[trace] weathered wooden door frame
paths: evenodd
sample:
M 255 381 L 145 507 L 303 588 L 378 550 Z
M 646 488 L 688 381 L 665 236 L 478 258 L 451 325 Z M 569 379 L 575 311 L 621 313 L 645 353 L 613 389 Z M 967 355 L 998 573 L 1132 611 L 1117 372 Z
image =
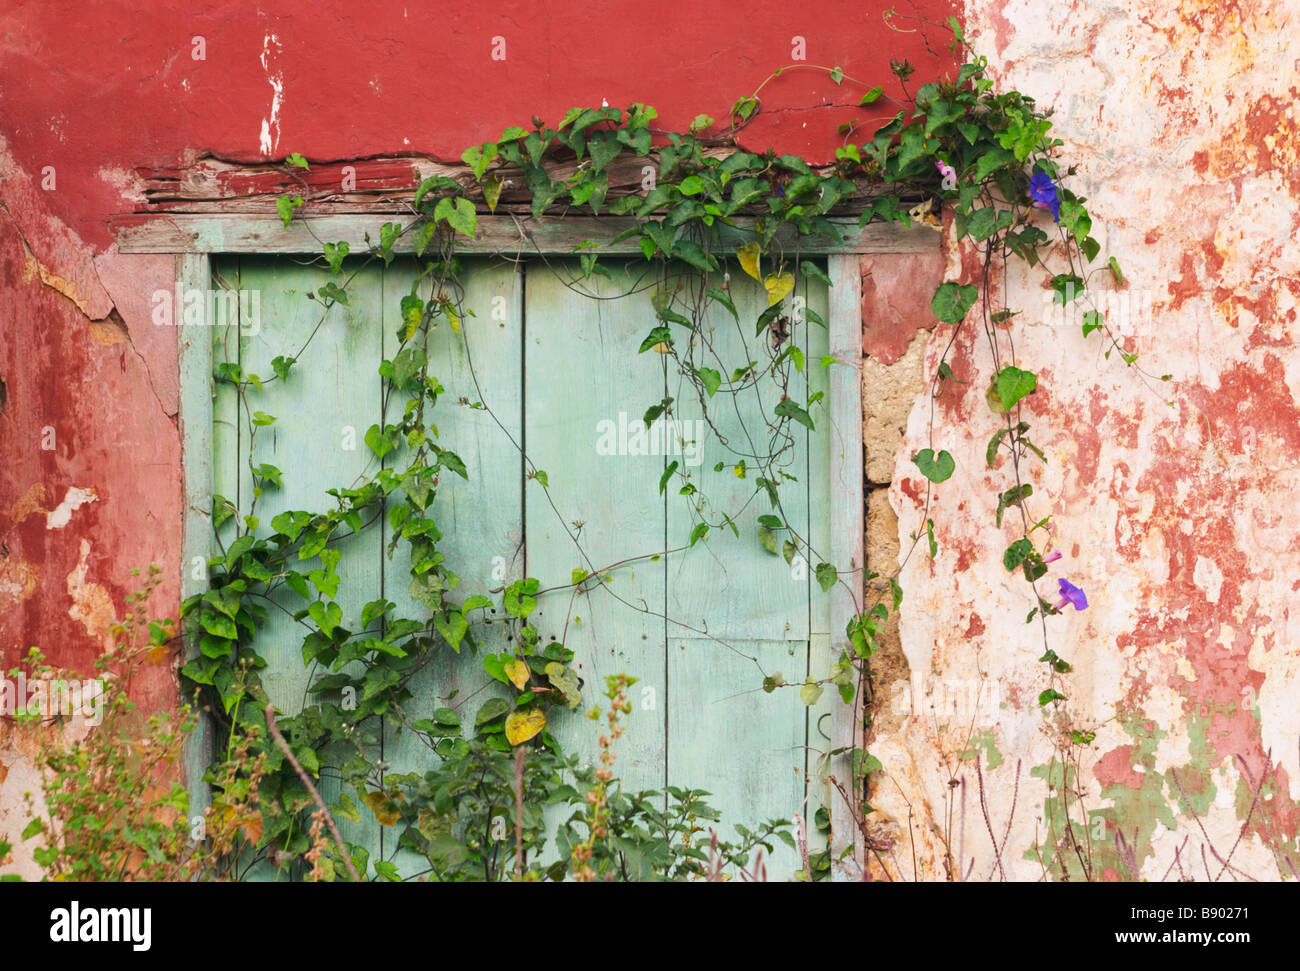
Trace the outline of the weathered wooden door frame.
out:
M 938 234 L 925 226 L 906 229 L 876 222 L 860 228 L 855 220 L 835 220 L 843 241 L 813 236 L 797 239 L 799 254 L 828 258 L 830 355 L 841 365 L 830 369 L 829 411 L 830 415 L 831 562 L 853 569 L 852 597 L 839 586 L 832 589 L 831 632 L 843 631 L 864 594 L 864 461 L 862 431 L 862 335 L 860 255 L 932 252 L 940 247 Z M 287 228 L 276 214 L 157 214 L 118 228 L 119 252 L 175 255 L 175 281 L 186 292 L 208 293 L 212 283 L 212 259 L 228 254 L 318 255 L 322 240 L 347 241 L 353 254 L 366 252 L 386 217 L 369 214 L 298 217 Z M 184 504 L 181 586 L 183 598 L 206 590 L 206 580 L 194 564 L 205 564 L 212 554 L 213 428 L 212 342 L 205 329 L 177 325 Z M 609 242 L 636 221 L 625 217 L 521 217 L 479 215 L 476 238 L 457 240 L 458 253 L 516 258 L 573 256 L 575 246 L 588 239 L 601 244 L 601 256 L 641 256 L 636 238 Z M 212 759 L 212 736 L 203 719 L 186 753 L 187 784 L 194 800 L 207 804 L 202 776 Z M 851 749 L 863 743 L 859 703 L 838 708 L 832 731 L 835 747 Z M 831 851 L 837 856 L 850 841 L 860 864 L 864 863 L 861 836 L 840 825 Z M 842 755 L 833 760 L 829 771 L 843 781 L 851 778 L 850 758 Z M 737 220 L 737 228 L 722 228 L 723 235 L 744 242 L 753 220 Z M 413 242 L 405 236 L 394 245 L 394 253 L 413 252 Z M 795 238 L 777 236 L 793 252 Z

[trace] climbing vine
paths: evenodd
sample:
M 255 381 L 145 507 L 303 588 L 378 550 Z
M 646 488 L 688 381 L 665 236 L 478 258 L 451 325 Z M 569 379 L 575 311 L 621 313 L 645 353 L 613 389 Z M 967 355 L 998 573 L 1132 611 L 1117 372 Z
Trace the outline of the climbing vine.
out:
M 349 288 L 363 266 L 412 250 L 420 272 L 401 302 L 397 350 L 380 365 L 385 419 L 364 433 L 375 465 L 357 481 L 331 490 L 333 509 L 284 511 L 262 523 L 257 502 L 289 473 L 248 457 L 252 491 L 246 506 L 216 495 L 212 514 L 222 551 L 208 562 L 210 588 L 182 605 L 198 650 L 183 674 L 210 695 L 232 752 L 239 737 L 265 728 L 264 658 L 254 644 L 270 610 L 289 614 L 303 632 L 301 647 L 316 701 L 278 723 L 303 771 L 341 783 L 332 812 L 359 823 L 361 803 L 384 826 L 399 827 L 398 847 L 426 861 L 418 873 L 431 879 L 715 878 L 726 868 L 742 874 L 755 851 L 792 838 L 784 821 L 771 820 L 705 852 L 704 822 L 717 817 L 697 790 L 625 794 L 612 781 L 613 748 L 598 770 L 562 753 L 550 729 L 554 720 L 584 704 L 573 652 L 560 641 L 543 642 L 530 618 L 544 594 L 617 592 L 619 572 L 635 562 L 679 555 L 722 529 L 740 535 L 737 510 L 711 498 L 690 469 L 669 461 L 657 488 L 676 493 L 690 511 L 691 527 L 663 548 L 613 564 L 594 562 L 567 524 L 580 558 L 567 587 L 545 589 L 527 575 L 463 597 L 433 507 L 443 477 L 474 475 L 432 420 L 448 392 L 430 370 L 429 336 L 442 326 L 468 342 L 475 325 L 456 248 L 511 192 L 526 191 L 532 216 L 584 213 L 632 218 L 614 242 L 635 239 L 651 306 L 638 354 L 657 353 L 678 387 L 645 401 L 646 426 L 691 402 L 730 457 L 716 466 L 753 483 L 761 545 L 790 564 L 802 556 L 824 593 L 840 585 L 857 605 L 826 679 L 788 682 L 777 672 L 760 671 L 763 690 L 795 689 L 810 707 L 829 686 L 869 724 L 870 663 L 886 623 L 904 599 L 897 575 L 856 574 L 802 534 L 784 508 L 798 436 L 818 430 L 826 407 L 805 376 L 836 361 L 807 359 L 798 330 L 826 322 L 793 298 L 799 278 L 830 287 L 826 270 L 800 252 L 810 236 L 840 240 L 848 219 L 939 226 L 939 211 L 950 211 L 955 235 L 981 257 L 978 279 L 940 284 L 930 306 L 950 334 L 930 392 L 956 379 L 946 357 L 964 328 L 979 328 L 995 362 L 984 397 L 1000 425 L 987 445 L 987 466 L 1002 473 L 993 528 L 1011 531 L 1002 565 L 1029 584 L 1044 644 L 1041 707 L 1057 712 L 1062 760 L 1093 737 L 1067 714 L 1069 661 L 1051 648 L 1048 621 L 1064 610 L 1088 606 L 1082 588 L 1060 576 L 1055 598 L 1039 589 L 1060 554 L 1049 551 L 1050 519 L 1033 513 L 1032 463 L 1045 461 L 1025 406 L 1040 377 L 1017 365 L 1011 336 L 1016 312 L 1002 304 L 994 273 L 1011 257 L 1043 271 L 1060 307 L 1087 300 L 1092 273 L 1124 279 L 1114 258 L 1103 264 L 1085 201 L 1068 188 L 1049 114 L 1020 92 L 997 92 L 983 58 L 969 57 L 956 76 L 911 88 L 912 65 L 892 63 L 900 98 L 824 67 L 832 82 L 861 88 L 859 107 L 884 124 L 849 123 L 832 164 L 816 168 L 796 155 L 740 150 L 737 136 L 761 111 L 765 86 L 803 64 L 775 72 L 719 121 L 700 115 L 686 132 L 660 131 L 651 106 L 572 108 L 554 128 L 537 119 L 463 153 L 472 178 L 430 177 L 416 187 L 408 217 L 385 223 L 361 254 L 344 242 L 320 242 L 330 280 L 311 293 L 324 315 L 349 302 Z M 313 846 L 312 874 L 343 877 L 308 827 L 313 803 L 291 760 L 263 739 L 261 863 L 303 874 L 300 858 Z M 485 673 L 509 691 L 482 703 L 472 719 L 448 706 L 419 718 L 411 705 L 413 680 L 436 656 L 477 652 L 476 628 L 497 610 L 510 626 L 512 650 L 480 657 Z M 409 595 L 424 612 L 408 617 L 387 597 L 365 604 L 358 629 L 345 628 L 339 598 L 342 542 L 383 522 L 409 561 Z M 234 391 L 250 442 L 278 420 L 256 406 L 266 383 L 292 381 L 302 352 L 272 360 L 272 375 L 251 374 L 227 354 L 215 378 Z M 933 441 L 911 458 L 927 483 L 920 531 L 904 555 L 937 555 L 931 492 L 957 472 L 953 455 Z M 392 727 L 421 741 L 438 767 L 423 773 L 393 773 L 380 755 L 382 735 Z M 867 780 L 880 764 L 863 749 L 853 749 L 851 784 L 835 780 L 869 852 Z M 589 294 L 596 277 L 613 278 L 600 241 L 580 244 L 568 286 Z M 764 425 L 728 437 L 714 420 L 719 408 L 760 395 Z M 1096 333 L 1130 367 L 1136 362 L 1095 307 L 1081 314 L 1084 337 Z M 400 880 L 397 863 L 348 846 L 359 872 Z M 639 193 L 614 192 L 610 169 L 630 160 L 646 174 Z M 743 337 L 744 359 L 734 359 L 707 319 L 729 321 Z M 767 309 L 744 319 L 735 295 L 742 286 L 760 286 Z M 278 199 L 285 225 L 311 208 L 305 192 Z M 570 806 L 547 857 L 546 805 Z M 612 740 L 629 680 L 609 683 Z M 820 878 L 836 863 L 825 850 L 806 863 L 802 878 Z M 546 491 L 550 478 L 523 452 L 528 479 Z M 1056 837 L 1083 858 L 1073 823 Z M 289 173 L 310 168 L 305 157 L 290 155 Z M 954 47 L 965 52 L 961 30 L 953 20 Z M 817 813 L 817 827 L 830 830 L 831 814 Z M 459 402 L 492 412 L 491 400 Z

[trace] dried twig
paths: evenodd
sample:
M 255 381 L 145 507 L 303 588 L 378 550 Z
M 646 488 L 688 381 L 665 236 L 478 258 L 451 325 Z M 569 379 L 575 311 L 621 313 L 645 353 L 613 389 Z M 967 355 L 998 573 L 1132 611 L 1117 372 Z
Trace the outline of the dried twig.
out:
M 1183 843 L 1175 849 L 1174 859 L 1162 877 L 1161 883 L 1166 881 L 1176 865 L 1180 873 L 1180 879 L 1184 876 L 1181 865 L 1180 858 L 1181 851 L 1186 845 L 1190 837 L 1184 837 Z
M 722 860 L 718 850 L 718 837 L 717 832 L 709 826 L 710 839 L 708 868 L 705 876 L 706 882 L 722 882 Z
M 1001 850 L 991 824 L 987 802 L 981 764 L 982 760 L 980 753 L 976 750 L 976 764 L 978 788 L 981 809 L 988 833 L 995 852 L 995 859 L 996 867 L 1000 874 L 1002 881 L 1006 882 L 1006 874 L 1003 866 Z
M 883 869 L 888 879 L 892 882 L 893 878 L 880 855 L 880 851 L 889 851 L 892 847 L 892 841 L 881 841 L 871 836 L 867 826 L 865 818 L 855 814 L 854 821 L 858 828 L 866 850 L 875 854 Z M 833 774 L 829 778 L 831 783 L 845 801 L 852 805 L 851 798 L 843 786 Z M 864 869 L 869 870 L 869 866 L 864 863 Z
M 1211 874 L 1205 855 L 1206 845 L 1214 856 L 1216 860 L 1224 864 L 1225 868 L 1231 869 L 1234 873 L 1238 873 L 1250 880 L 1255 881 L 1254 877 L 1236 867 L 1232 867 L 1218 852 L 1211 841 L 1199 816 L 1191 806 L 1191 803 L 1177 776 L 1176 770 L 1171 767 L 1169 771 L 1169 776 L 1174 782 L 1205 840 L 1202 849 L 1202 856 L 1206 871 L 1207 879 L 1211 882 L 1216 882 L 1217 878 Z
M 265 715 L 268 728 L 277 745 L 284 754 L 310 794 L 329 827 L 338 847 L 344 863 L 353 881 L 359 883 L 360 878 L 350 857 L 334 820 L 315 786 L 294 755 L 277 726 L 273 704 L 267 704 Z
M 1018 759 L 1016 765 L 1016 772 L 1013 781 L 1013 796 L 1008 818 L 1001 846 L 1001 852 L 1004 853 L 1010 837 L 1014 820 L 1015 813 L 1018 802 L 1019 784 L 1022 767 L 1022 759 Z
M 1247 831 L 1255 810 L 1262 789 L 1263 779 L 1261 778 L 1259 785 L 1255 786 L 1247 816 L 1241 826 L 1237 837 L 1229 851 L 1228 855 L 1215 879 L 1216 882 L 1228 868 L 1231 859 Z M 1238 753 L 1236 757 L 1243 767 L 1247 767 L 1244 758 Z M 1271 760 L 1271 750 L 1266 755 L 1267 765 Z
M 513 786 L 515 801 L 515 824 L 514 828 L 515 842 L 515 848 L 514 871 L 516 880 L 521 880 L 523 875 L 522 822 L 523 806 L 522 787 L 524 764 L 524 748 L 520 745 L 515 751 Z
M 795 836 L 806 880 L 813 881 L 808 850 L 807 834 L 803 817 L 795 812 L 793 819 L 795 830 Z
M 1038 821 L 1035 819 L 1035 826 L 1034 847 L 1035 855 L 1039 862 L 1042 871 L 1040 880 L 1044 882 L 1050 882 L 1050 878 L 1043 857 L 1042 847 L 1038 839 Z
M 1138 837 L 1135 827 L 1135 843 L 1130 843 L 1124 834 L 1122 828 L 1117 825 L 1115 831 L 1115 839 L 1116 855 L 1119 861 L 1128 872 L 1131 881 L 1136 881 L 1139 877 L 1139 866 L 1136 856 L 1135 844 Z
M 1246 760 L 1238 753 L 1236 757 L 1244 774 L 1254 790 L 1256 800 L 1261 791 L 1265 780 L 1271 771 L 1271 750 L 1265 754 L 1265 763 L 1264 772 L 1257 784 Z M 1286 876 L 1282 869 L 1278 851 L 1276 847 L 1279 842 L 1268 815 L 1264 815 L 1264 824 L 1269 832 L 1264 834 L 1264 843 L 1270 850 L 1274 857 L 1280 875 L 1284 880 Z M 1282 854 L 1296 879 L 1300 879 L 1300 875 L 1296 875 L 1296 869 L 1289 857 Z

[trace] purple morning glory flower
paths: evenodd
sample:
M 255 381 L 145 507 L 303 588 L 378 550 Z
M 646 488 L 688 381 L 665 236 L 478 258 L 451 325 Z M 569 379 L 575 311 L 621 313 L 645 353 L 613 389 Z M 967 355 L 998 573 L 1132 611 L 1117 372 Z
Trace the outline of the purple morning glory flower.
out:
M 957 175 L 953 167 L 946 163 L 941 161 L 936 161 L 936 167 L 943 178 L 943 189 L 950 191 L 956 187 Z
M 1053 215 L 1054 221 L 1059 222 L 1060 201 L 1056 186 L 1048 174 L 1039 171 L 1032 177 L 1029 186 L 1029 193 L 1035 208 L 1050 210 Z
M 1061 577 L 1058 581 L 1059 591 L 1061 595 L 1061 599 L 1056 605 L 1057 610 L 1065 607 L 1068 603 L 1073 605 L 1076 610 L 1085 610 L 1089 605 L 1084 591 Z

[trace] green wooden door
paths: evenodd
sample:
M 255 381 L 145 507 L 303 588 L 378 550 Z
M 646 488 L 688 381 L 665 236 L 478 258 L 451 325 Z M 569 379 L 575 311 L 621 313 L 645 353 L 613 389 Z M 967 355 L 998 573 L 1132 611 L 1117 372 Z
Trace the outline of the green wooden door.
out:
M 818 756 L 829 748 L 829 695 L 809 709 L 794 689 L 763 691 L 764 677 L 793 684 L 829 674 L 829 601 L 802 555 L 790 563 L 760 543 L 758 517 L 774 512 L 758 480 L 758 458 L 781 452 L 769 474 L 783 476 L 780 515 L 829 560 L 829 424 L 825 398 L 811 409 L 816 432 L 790 421 L 780 442 L 771 440 L 772 409 L 783 393 L 802 403 L 827 389 L 827 329 L 801 319 L 827 320 L 826 287 L 800 280 L 790 339 L 806 361 L 780 389 L 770 374 L 710 403 L 708 421 L 690 383 L 664 354 L 638 351 L 653 320 L 644 262 L 610 263 L 611 278 L 582 279 L 575 260 L 506 261 L 466 261 L 464 307 L 473 310 L 458 333 L 444 324 L 432 335 L 432 370 L 446 389 L 433 417 L 441 441 L 462 455 L 470 477 L 444 476 L 432 511 L 445 535 L 439 546 L 462 579 L 458 594 L 486 593 L 523 576 L 537 577 L 545 594 L 532 618 L 544 641 L 563 640 L 594 699 L 606 676 L 624 672 L 638 678 L 615 772 L 626 787 L 662 789 L 667 785 L 708 790 L 725 830 L 798 813 L 810 819 L 825 799 L 825 783 L 815 779 Z M 349 286 L 350 302 L 325 314 L 306 294 L 330 280 L 328 271 L 283 259 L 234 257 L 213 264 L 219 285 L 258 295 L 256 327 L 246 317 L 219 334 L 214 357 L 266 377 L 278 355 L 299 357 L 290 380 L 267 383 L 252 406 L 278 417 L 249 455 L 248 413 L 228 385 L 219 385 L 214 406 L 214 489 L 248 514 L 253 503 L 249 466 L 267 462 L 283 472 L 283 485 L 256 498 L 255 514 L 263 523 L 284 509 L 324 508 L 330 489 L 348 485 L 378 461 L 362 440 L 367 427 L 400 413 L 401 401 L 384 399 L 376 369 L 396 352 L 401 300 L 418 272 L 413 261 L 365 267 Z M 423 615 L 407 591 L 409 562 L 384 556 L 390 533 L 381 525 L 342 542 L 339 602 L 351 630 L 365 602 L 386 597 L 412 616 Z M 302 604 L 287 593 L 284 611 L 271 611 L 257 645 L 270 664 L 263 681 L 283 711 L 300 711 L 319 672 L 303 667 L 300 650 L 304 630 L 289 615 Z M 762 287 L 746 278 L 730 287 L 740 320 L 719 309 L 706 320 L 719 367 L 769 359 L 772 336 L 752 325 L 768 304 Z M 415 680 L 416 708 L 450 706 L 471 715 L 491 694 L 507 695 L 474 658 L 443 651 Z M 383 758 L 397 771 L 413 770 L 437 757 L 392 723 L 382 728 Z M 595 759 L 595 726 L 576 715 L 557 718 L 550 728 L 565 748 Z M 367 846 L 373 858 L 398 859 L 395 831 L 351 824 L 344 838 Z M 504 619 L 475 632 L 481 652 L 510 650 Z M 730 518 L 737 529 L 714 528 L 688 549 L 703 494 L 709 522 Z M 795 852 L 780 843 L 768 875 L 779 880 L 799 868 Z M 674 399 L 671 418 L 646 429 L 642 414 L 668 396 Z M 574 569 L 608 574 L 608 582 L 571 587 Z

